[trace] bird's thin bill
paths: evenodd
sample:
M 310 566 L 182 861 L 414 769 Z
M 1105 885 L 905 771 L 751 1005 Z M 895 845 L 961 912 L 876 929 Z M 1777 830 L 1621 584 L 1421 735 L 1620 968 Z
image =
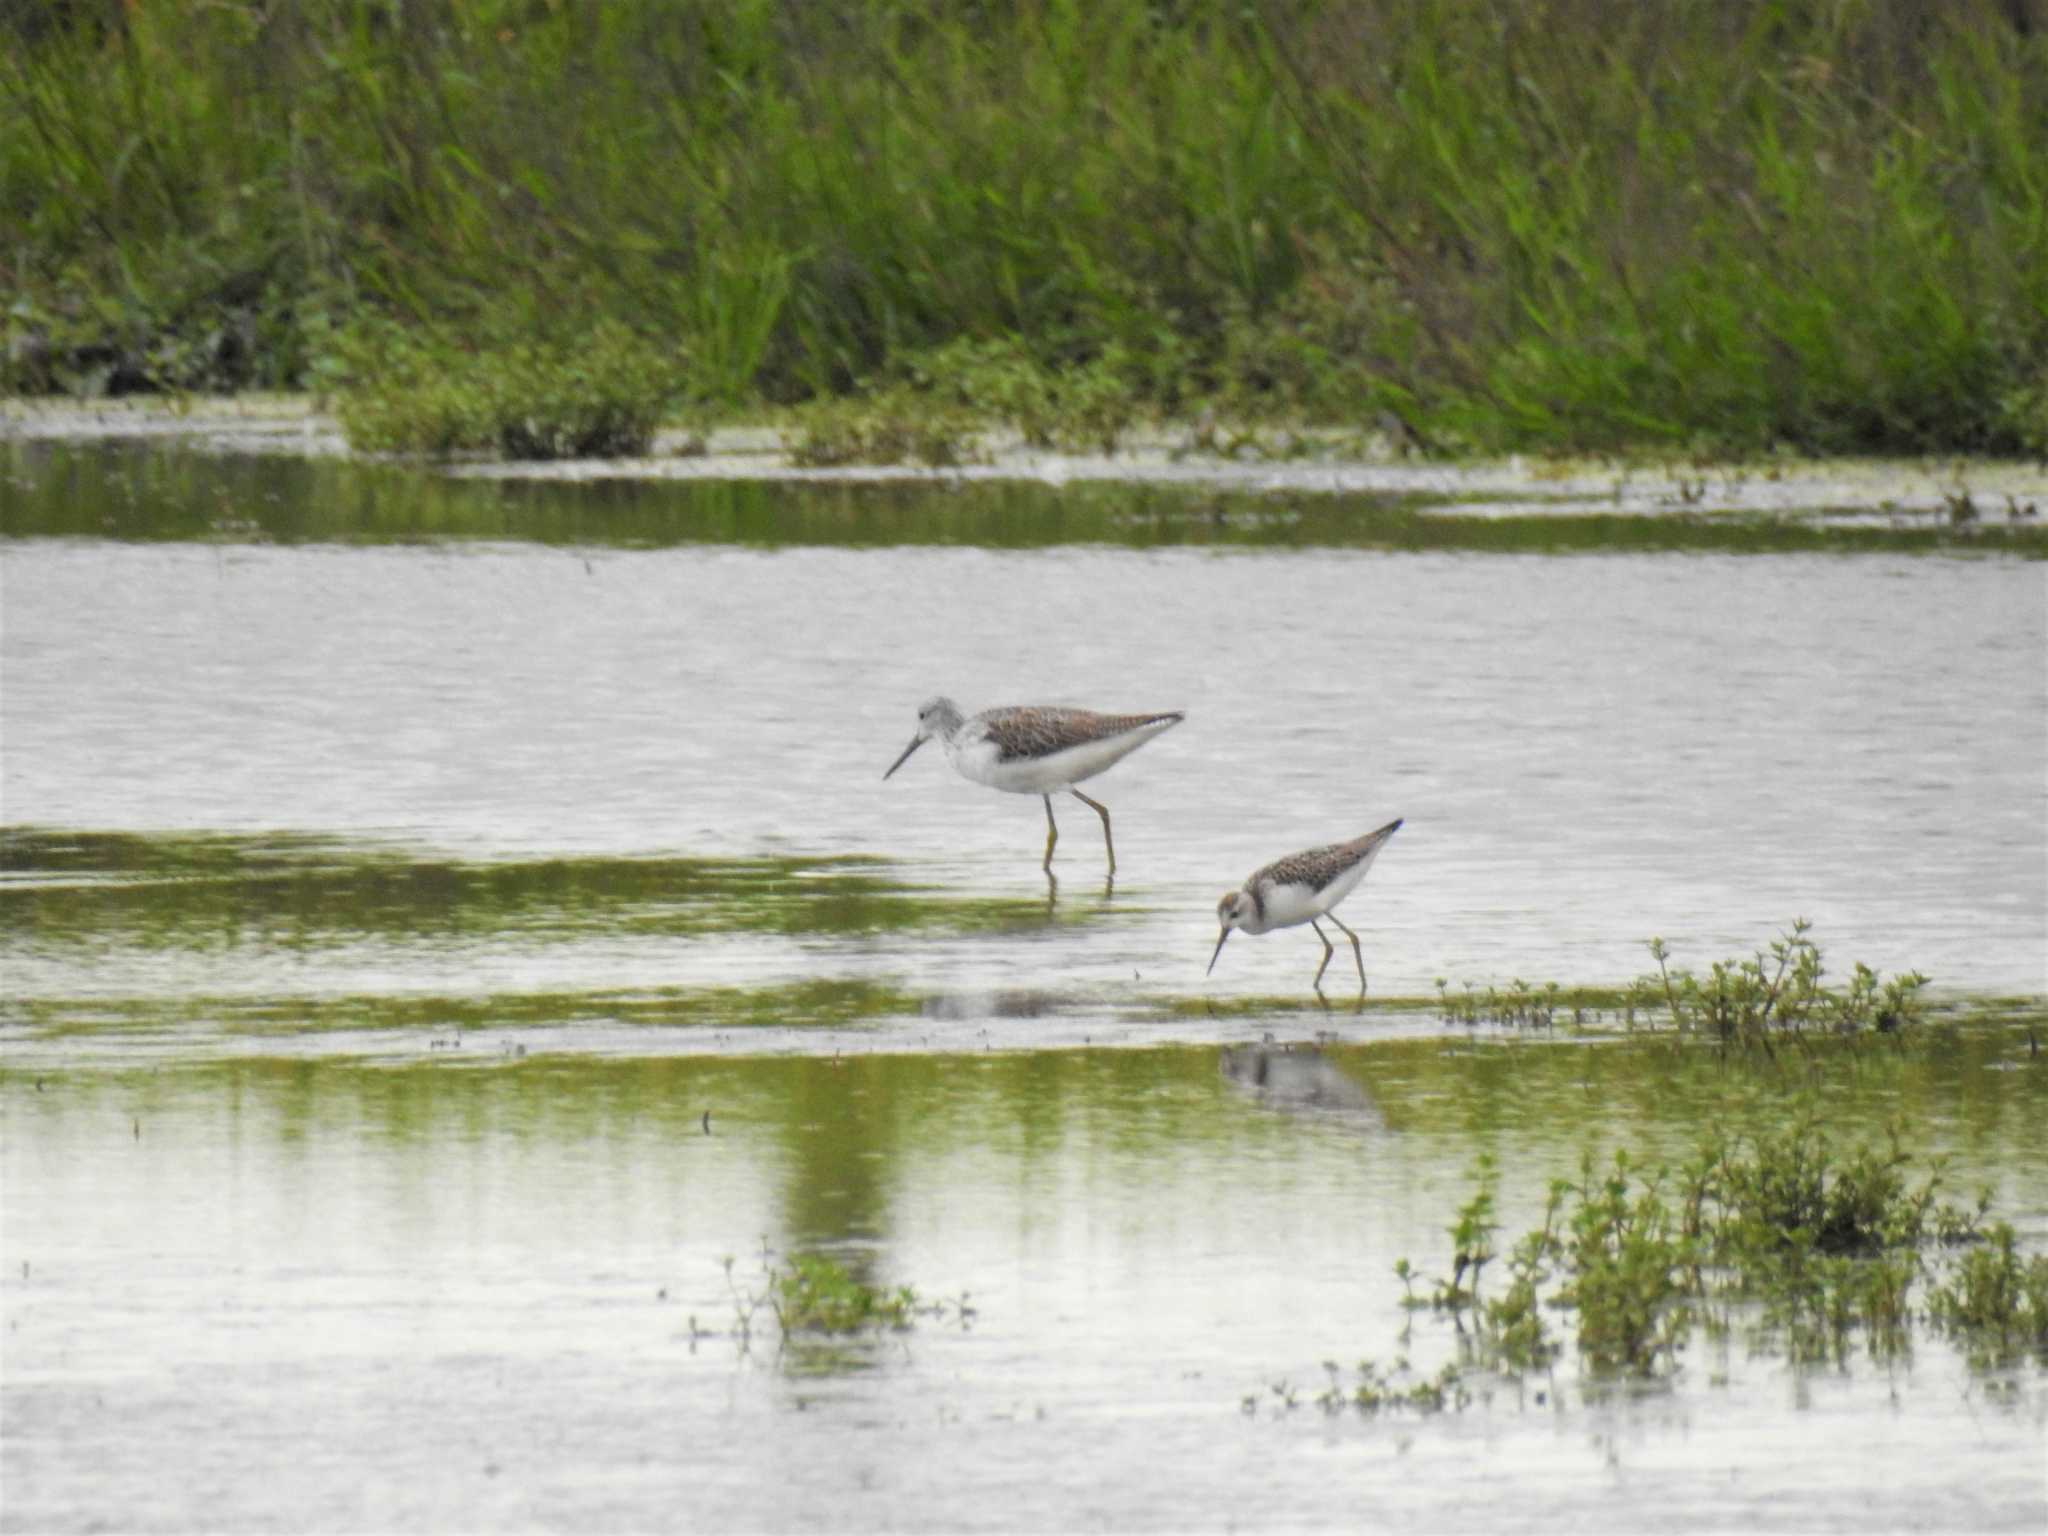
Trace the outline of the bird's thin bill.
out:
M 1212 974 L 1214 966 L 1231 929 L 1225 928 L 1221 933 L 1205 974 Z
M 921 734 L 914 737 L 907 748 L 882 776 L 885 780 L 893 774 L 924 742 L 927 738 Z

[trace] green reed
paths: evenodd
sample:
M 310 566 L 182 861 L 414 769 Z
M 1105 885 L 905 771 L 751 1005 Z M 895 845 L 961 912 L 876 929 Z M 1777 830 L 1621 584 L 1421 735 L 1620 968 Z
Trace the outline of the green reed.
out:
M 2037 2 L 1641 7 L 1618 0 L 1524 0 L 1513 6 L 1353 0 L 819 7 L 778 0 L 537 7 L 509 0 L 308 0 L 291 8 L 117 6 L 110 1 L 16 12 L 0 60 L 0 268 L 11 294 L 1 388 L 92 391 L 339 383 L 337 338 L 370 317 L 419 328 L 455 360 L 479 327 L 555 344 L 613 322 L 663 359 L 658 390 L 741 407 L 888 384 L 936 353 L 941 395 L 966 343 L 998 343 L 1031 362 L 1007 415 L 1030 434 L 1034 399 L 1083 368 L 1106 431 L 1141 408 L 1398 425 L 1405 440 L 1457 447 L 1702 443 L 1741 449 L 2048 452 L 2048 33 Z

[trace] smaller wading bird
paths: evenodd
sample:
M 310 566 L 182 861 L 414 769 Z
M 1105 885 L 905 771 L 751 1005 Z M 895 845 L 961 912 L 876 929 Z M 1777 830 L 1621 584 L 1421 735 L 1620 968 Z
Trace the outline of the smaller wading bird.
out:
M 1059 707 L 997 707 L 966 717 L 950 699 L 937 697 L 921 706 L 914 739 L 883 776 L 887 780 L 926 740 L 940 739 L 954 768 L 967 779 L 1012 793 L 1037 794 L 1044 800 L 1049 828 L 1043 865 L 1048 874 L 1058 834 L 1050 794 L 1065 789 L 1097 812 L 1104 826 L 1109 875 L 1116 869 L 1108 808 L 1072 786 L 1098 774 L 1184 718 L 1181 712 L 1111 715 Z
M 1381 849 L 1404 822 L 1399 819 L 1352 841 L 1307 850 L 1284 857 L 1256 871 L 1240 890 L 1227 893 L 1218 903 L 1221 932 L 1208 969 L 1211 973 L 1230 932 L 1238 927 L 1254 935 L 1307 922 L 1314 928 L 1326 951 L 1313 983 L 1320 996 L 1321 980 L 1335 949 L 1315 919 L 1326 916 L 1350 938 L 1357 961 L 1362 999 L 1367 989 L 1358 936 L 1333 915 L 1332 909 L 1360 883 Z

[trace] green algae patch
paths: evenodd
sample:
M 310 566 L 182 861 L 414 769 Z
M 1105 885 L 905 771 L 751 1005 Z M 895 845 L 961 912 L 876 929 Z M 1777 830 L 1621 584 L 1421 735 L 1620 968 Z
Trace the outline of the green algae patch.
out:
M 369 995 L 334 997 L 205 997 L 93 999 L 22 998 L 6 1006 L 13 1023 L 35 1039 L 48 1041 L 167 1034 L 185 1038 L 258 1041 L 341 1034 L 427 1035 L 435 1046 L 454 1046 L 466 1034 L 607 1027 L 621 1029 L 812 1029 L 856 1027 L 888 1018 L 917 1015 L 922 999 L 885 985 L 850 979 L 817 979 L 771 987 L 654 988 L 615 992 L 508 993 L 485 995 Z
M 18 827 L 0 830 L 0 945 L 223 949 L 249 944 L 298 950 L 375 939 L 421 943 L 515 936 L 523 944 L 565 943 L 598 936 L 689 937 L 712 934 L 852 935 L 911 930 L 983 932 L 1047 922 L 1044 901 L 946 896 L 907 883 L 883 860 L 864 856 L 751 858 L 595 857 L 475 862 L 294 834 L 232 835 L 77 832 Z M 1070 905 L 1052 912 L 1057 921 L 1084 921 L 1088 909 Z
M 1973 554 L 2025 558 L 2048 557 L 2048 526 L 2035 513 L 2039 492 L 1983 497 L 1986 511 L 1965 519 L 1924 509 L 1895 521 L 1875 480 L 1844 518 L 1839 486 L 1815 486 L 1811 505 L 1799 501 L 1796 480 L 1773 490 L 1768 510 L 1731 512 L 1642 492 L 1624 473 L 1579 471 L 1568 488 L 1543 482 L 1540 469 L 1389 471 L 1356 461 L 1272 466 L 1129 459 L 1051 483 L 1026 463 L 879 478 L 795 478 L 775 455 L 732 452 L 710 459 L 644 459 L 623 470 L 526 478 L 482 465 L 456 476 L 401 465 L 278 452 L 272 442 L 241 441 L 244 452 L 197 451 L 152 438 L 137 442 L 0 442 L 0 470 L 11 492 L 0 504 L 0 536 L 234 545 L 392 545 L 508 541 L 583 549 L 644 549 L 709 544 L 762 548 L 958 546 L 1030 550 L 1080 544 L 1141 549 L 1180 547 L 1254 551 L 1313 548 L 1552 555 L 1617 552 Z M 1332 489 L 1333 477 L 1367 471 L 1391 476 L 1385 486 Z

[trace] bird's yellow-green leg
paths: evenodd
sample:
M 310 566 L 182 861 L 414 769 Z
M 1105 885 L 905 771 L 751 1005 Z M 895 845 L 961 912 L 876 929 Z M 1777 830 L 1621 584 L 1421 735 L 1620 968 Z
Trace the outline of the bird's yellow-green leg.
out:
M 1112 877 L 1115 872 L 1116 864 L 1110 826 L 1110 817 L 1106 806 L 1092 799 L 1076 789 L 1070 789 L 1070 793 L 1095 810 L 1102 820 L 1108 857 L 1108 869 Z
M 1361 985 L 1360 996 L 1362 1000 L 1366 996 L 1367 988 L 1366 976 L 1363 969 L 1362 956 L 1358 936 L 1331 913 L 1327 913 L 1331 920 L 1349 937 L 1353 947 Z
M 1043 795 L 1048 821 L 1048 839 L 1046 845 L 1043 866 L 1046 872 L 1050 873 L 1051 860 L 1058 836 L 1056 823 L 1054 819 L 1049 795 Z
M 1323 944 L 1325 953 L 1316 973 L 1313 985 L 1318 994 L 1322 994 L 1321 979 L 1334 952 L 1334 948 L 1315 920 L 1311 919 L 1311 927 Z

